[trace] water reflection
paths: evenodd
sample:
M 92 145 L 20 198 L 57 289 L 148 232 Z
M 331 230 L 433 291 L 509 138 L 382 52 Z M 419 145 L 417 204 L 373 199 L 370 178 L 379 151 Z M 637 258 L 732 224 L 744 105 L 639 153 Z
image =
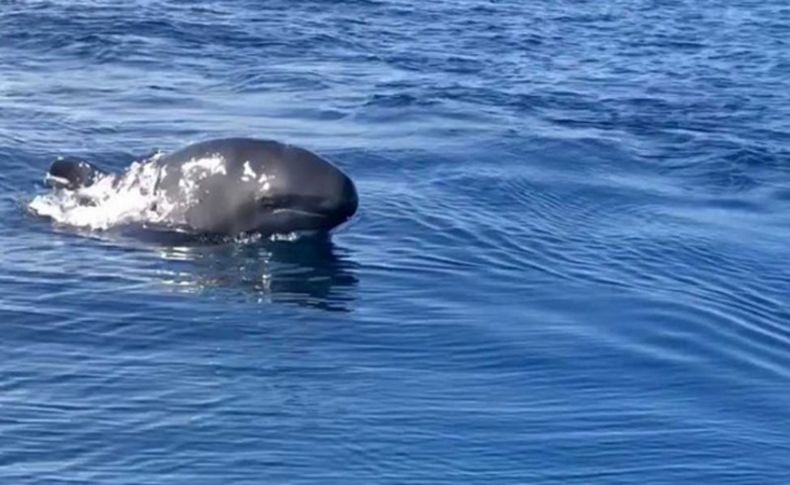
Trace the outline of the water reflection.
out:
M 211 289 L 239 289 L 245 297 L 251 297 L 260 302 L 288 303 L 330 311 L 351 312 L 357 280 L 355 273 L 357 265 L 349 259 L 347 250 L 337 247 L 328 236 L 315 237 L 305 237 L 295 240 L 241 242 L 205 245 L 180 245 L 161 248 L 161 255 L 169 261 L 167 269 L 161 272 L 165 283 L 178 291 L 201 292 Z

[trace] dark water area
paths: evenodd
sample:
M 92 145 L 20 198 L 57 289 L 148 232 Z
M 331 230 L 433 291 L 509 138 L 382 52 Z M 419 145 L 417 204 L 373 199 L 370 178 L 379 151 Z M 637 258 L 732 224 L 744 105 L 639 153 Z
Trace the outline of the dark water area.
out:
M 658 483 L 784 484 L 790 471 L 790 7 L 778 0 L 758 1 L 372 1 L 0 1 L 0 482 L 9 484 L 474 483 Z M 357 218 L 328 238 L 210 244 L 162 243 L 54 224 L 27 212 L 50 162 L 59 155 L 81 155 L 117 171 L 144 154 L 219 136 L 270 137 L 309 148 L 333 161 L 355 179 L 362 203 Z

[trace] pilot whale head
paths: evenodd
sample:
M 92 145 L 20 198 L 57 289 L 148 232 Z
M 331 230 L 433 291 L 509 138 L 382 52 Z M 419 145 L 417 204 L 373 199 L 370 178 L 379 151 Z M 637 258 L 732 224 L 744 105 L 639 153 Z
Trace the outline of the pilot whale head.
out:
M 138 166 L 157 174 L 150 196 L 151 204 L 146 210 L 156 212 L 156 223 L 166 225 L 177 231 L 200 234 L 236 235 L 245 233 L 280 234 L 299 232 L 329 231 L 350 219 L 358 209 L 359 199 L 354 183 L 344 172 L 330 162 L 307 150 L 273 141 L 241 138 L 230 138 L 197 143 L 167 155 L 147 160 Z M 74 190 L 90 186 L 106 173 L 86 161 L 73 157 L 56 160 L 50 168 L 45 182 L 52 188 Z M 131 187 L 137 179 L 134 171 L 115 176 L 113 186 Z
M 353 181 L 336 166 L 308 150 L 274 141 L 243 138 L 228 138 L 197 143 L 158 159 L 162 175 L 158 182 L 156 191 L 175 209 L 173 215 L 187 228 L 196 232 L 234 234 L 253 232 L 267 234 L 330 230 L 351 218 L 358 209 L 358 195 Z

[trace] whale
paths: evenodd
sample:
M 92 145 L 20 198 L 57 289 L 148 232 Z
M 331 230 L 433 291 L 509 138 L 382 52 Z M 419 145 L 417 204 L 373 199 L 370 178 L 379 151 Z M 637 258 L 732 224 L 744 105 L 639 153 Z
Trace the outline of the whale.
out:
M 150 185 L 150 205 L 144 209 L 166 215 L 159 218 L 173 230 L 195 234 L 234 236 L 253 233 L 267 235 L 300 232 L 328 232 L 352 218 L 358 209 L 359 199 L 355 185 L 349 176 L 334 164 L 307 149 L 273 140 L 250 138 L 222 138 L 195 143 L 168 154 L 158 154 L 140 162 L 147 174 L 152 174 L 153 181 Z M 129 184 L 132 177 L 139 177 L 140 171 L 115 175 L 81 158 L 67 157 L 52 162 L 44 181 L 53 190 L 82 193 L 95 184 L 110 182 L 114 187 Z M 90 196 L 84 196 L 82 204 L 92 204 Z

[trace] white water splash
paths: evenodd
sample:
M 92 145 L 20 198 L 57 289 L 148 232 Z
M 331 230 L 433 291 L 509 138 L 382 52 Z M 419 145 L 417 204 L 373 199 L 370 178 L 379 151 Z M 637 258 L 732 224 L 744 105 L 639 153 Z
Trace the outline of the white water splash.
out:
M 241 180 L 245 182 L 254 180 L 257 176 L 257 173 L 253 170 L 249 161 L 246 161 L 243 166 L 243 172 Z
M 150 159 L 134 163 L 121 175 L 104 175 L 99 177 L 93 185 L 75 190 L 57 189 L 49 193 L 37 196 L 28 204 L 28 209 L 34 214 L 50 218 L 60 224 L 95 230 L 106 230 L 116 226 L 131 224 L 156 224 L 177 226 L 184 221 L 177 220 L 177 208 L 195 200 L 200 182 L 209 176 L 226 173 L 224 159 L 215 155 L 188 161 L 181 166 L 182 174 L 179 180 L 179 201 L 168 200 L 161 191 L 155 191 L 157 183 L 166 175 L 166 168 L 156 163 L 161 153 Z
M 206 157 L 193 159 L 181 165 L 181 176 L 179 180 L 179 191 L 177 203 L 182 206 L 188 206 L 196 202 L 198 191 L 198 186 L 200 182 L 209 177 L 215 175 L 227 175 L 224 157 L 217 154 Z
M 59 189 L 37 196 L 27 205 L 31 213 L 51 219 L 58 224 L 96 231 L 104 231 L 120 226 L 137 224 L 171 227 L 175 230 L 185 225 L 185 208 L 197 201 L 202 181 L 209 177 L 217 175 L 227 175 L 225 160 L 219 155 L 212 155 L 187 161 L 179 167 L 169 167 L 156 163 L 163 154 L 160 153 L 149 159 L 133 163 L 122 175 L 100 175 L 93 185 L 75 190 Z M 270 181 L 275 177 L 262 173 L 256 173 L 247 161 L 241 180 L 245 182 L 255 181 L 262 192 L 270 190 Z M 157 190 L 157 185 L 171 170 L 180 170 L 177 191 L 166 196 L 167 191 Z M 304 234 L 299 233 L 271 234 L 267 239 L 274 241 L 295 241 Z M 238 236 L 234 239 L 240 243 L 250 243 L 260 240 L 261 236 L 256 234 Z
M 159 174 L 159 168 L 154 162 L 134 162 L 122 176 L 107 175 L 100 176 L 92 186 L 74 190 L 58 189 L 46 194 L 35 197 L 28 205 L 29 210 L 35 214 L 51 218 L 58 223 L 77 227 L 104 230 L 114 226 L 138 222 L 145 223 L 157 223 L 162 221 L 167 211 L 166 204 L 160 205 L 154 190 Z

